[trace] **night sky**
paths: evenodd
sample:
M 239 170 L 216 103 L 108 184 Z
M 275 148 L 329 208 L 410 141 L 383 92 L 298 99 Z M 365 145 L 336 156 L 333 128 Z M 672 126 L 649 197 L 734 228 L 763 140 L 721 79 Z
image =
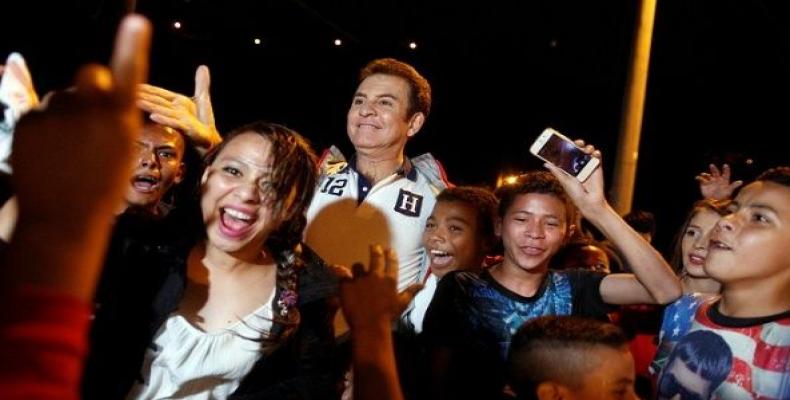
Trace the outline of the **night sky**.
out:
M 345 135 L 345 114 L 355 88 L 357 72 L 370 58 L 395 57 L 411 63 L 433 83 L 434 103 L 427 124 L 406 148 L 409 155 L 432 152 L 444 165 L 453 183 L 493 185 L 499 172 L 537 168 L 541 164 L 527 154 L 528 144 L 548 125 L 574 138 L 583 137 L 603 150 L 606 175 L 610 177 L 620 121 L 627 65 L 636 15 L 636 1 L 578 1 L 558 0 L 457 2 L 404 0 L 262 1 L 147 0 L 135 5 L 156 24 L 150 83 L 191 94 L 195 67 L 203 62 L 211 67 L 213 99 L 218 126 L 222 132 L 254 119 L 266 119 L 292 127 L 310 139 L 318 150 L 335 143 L 349 155 L 352 148 Z M 731 162 L 738 177 L 751 178 L 769 166 L 790 163 L 788 125 L 790 117 L 790 17 L 782 1 L 729 0 L 659 1 L 657 12 L 634 207 L 652 211 L 658 216 L 658 247 L 664 251 L 698 192 L 693 177 L 711 162 Z M 24 6 L 4 4 L 0 41 L 0 57 L 19 50 L 27 59 L 39 93 L 66 86 L 78 65 L 88 61 L 107 62 L 116 24 L 125 6 L 121 1 L 28 1 Z M 175 20 L 182 22 L 182 29 L 172 27 Z M 339 48 L 332 43 L 337 38 L 344 42 Z M 411 41 L 418 43 L 415 51 L 408 48 Z

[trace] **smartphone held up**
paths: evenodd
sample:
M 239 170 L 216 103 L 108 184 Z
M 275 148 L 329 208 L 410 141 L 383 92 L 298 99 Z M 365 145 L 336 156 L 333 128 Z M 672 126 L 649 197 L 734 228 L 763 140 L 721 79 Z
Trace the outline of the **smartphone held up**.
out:
M 534 142 L 530 148 L 530 152 L 537 157 L 558 167 L 568 174 L 577 178 L 579 181 L 584 182 L 593 172 L 600 162 L 598 158 L 586 153 L 571 140 L 555 130 L 551 128 L 546 128 Z

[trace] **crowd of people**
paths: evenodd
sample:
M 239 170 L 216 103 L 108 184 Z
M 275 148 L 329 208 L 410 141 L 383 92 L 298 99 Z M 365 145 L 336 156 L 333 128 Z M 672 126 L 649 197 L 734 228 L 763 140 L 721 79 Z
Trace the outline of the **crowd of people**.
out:
M 0 211 L 0 399 L 115 399 L 790 399 L 790 260 L 784 253 L 790 238 L 790 166 L 771 167 L 752 182 L 731 181 L 728 166 L 698 175 L 702 196 L 679 229 L 673 254 L 666 258 L 650 244 L 657 223 L 650 213 L 638 211 L 622 217 L 608 204 L 600 165 L 584 183 L 549 163 L 497 189 L 451 185 L 440 164 L 429 154 L 409 158 L 405 147 L 430 115 L 432 95 L 429 82 L 410 65 L 391 58 L 373 60 L 362 68 L 347 114 L 347 133 L 355 153 L 346 158 L 335 146 L 319 156 L 304 136 L 280 124 L 257 120 L 222 134 L 215 127 L 208 66 L 197 67 L 193 98 L 146 83 L 151 26 L 143 16 L 129 15 L 121 22 L 110 66 L 88 65 L 80 69 L 72 88 L 39 98 L 22 55 L 11 54 L 2 71 L 0 102 L 4 108 L 0 132 L 0 168 L 9 177 Z M 575 143 L 588 156 L 602 158 L 601 151 L 579 139 Z

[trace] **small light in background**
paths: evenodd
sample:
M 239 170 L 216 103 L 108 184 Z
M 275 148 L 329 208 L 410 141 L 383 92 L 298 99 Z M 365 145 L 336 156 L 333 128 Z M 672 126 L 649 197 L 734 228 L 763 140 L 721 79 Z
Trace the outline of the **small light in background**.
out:
M 338 38 L 334 40 L 334 45 L 337 46 L 341 46 L 342 44 L 342 40 Z
M 173 23 L 173 27 L 176 29 L 180 29 L 182 26 L 181 22 L 180 21 L 176 21 Z
M 497 188 L 508 185 L 513 185 L 518 183 L 519 177 L 521 175 L 511 174 L 500 174 L 498 178 L 497 177 L 496 188 Z
M 261 43 L 261 39 L 259 38 L 254 38 L 253 42 L 254 42 L 255 45 L 260 45 Z
M 554 39 L 552 39 L 549 44 L 551 48 L 556 48 L 558 45 L 558 40 Z
M 754 159 L 749 158 L 744 162 L 748 165 L 752 165 L 754 161 L 752 160 Z
M 409 48 L 413 50 L 415 50 L 417 47 L 417 43 L 415 42 L 410 42 L 409 44 Z

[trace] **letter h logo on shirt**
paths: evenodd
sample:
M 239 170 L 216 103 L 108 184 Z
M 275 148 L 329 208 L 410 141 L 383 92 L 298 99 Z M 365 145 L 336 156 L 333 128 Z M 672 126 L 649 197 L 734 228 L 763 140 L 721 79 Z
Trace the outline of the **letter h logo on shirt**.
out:
M 405 215 L 415 217 L 420 215 L 423 198 L 424 197 L 401 189 L 400 190 L 394 209 L 395 211 Z

